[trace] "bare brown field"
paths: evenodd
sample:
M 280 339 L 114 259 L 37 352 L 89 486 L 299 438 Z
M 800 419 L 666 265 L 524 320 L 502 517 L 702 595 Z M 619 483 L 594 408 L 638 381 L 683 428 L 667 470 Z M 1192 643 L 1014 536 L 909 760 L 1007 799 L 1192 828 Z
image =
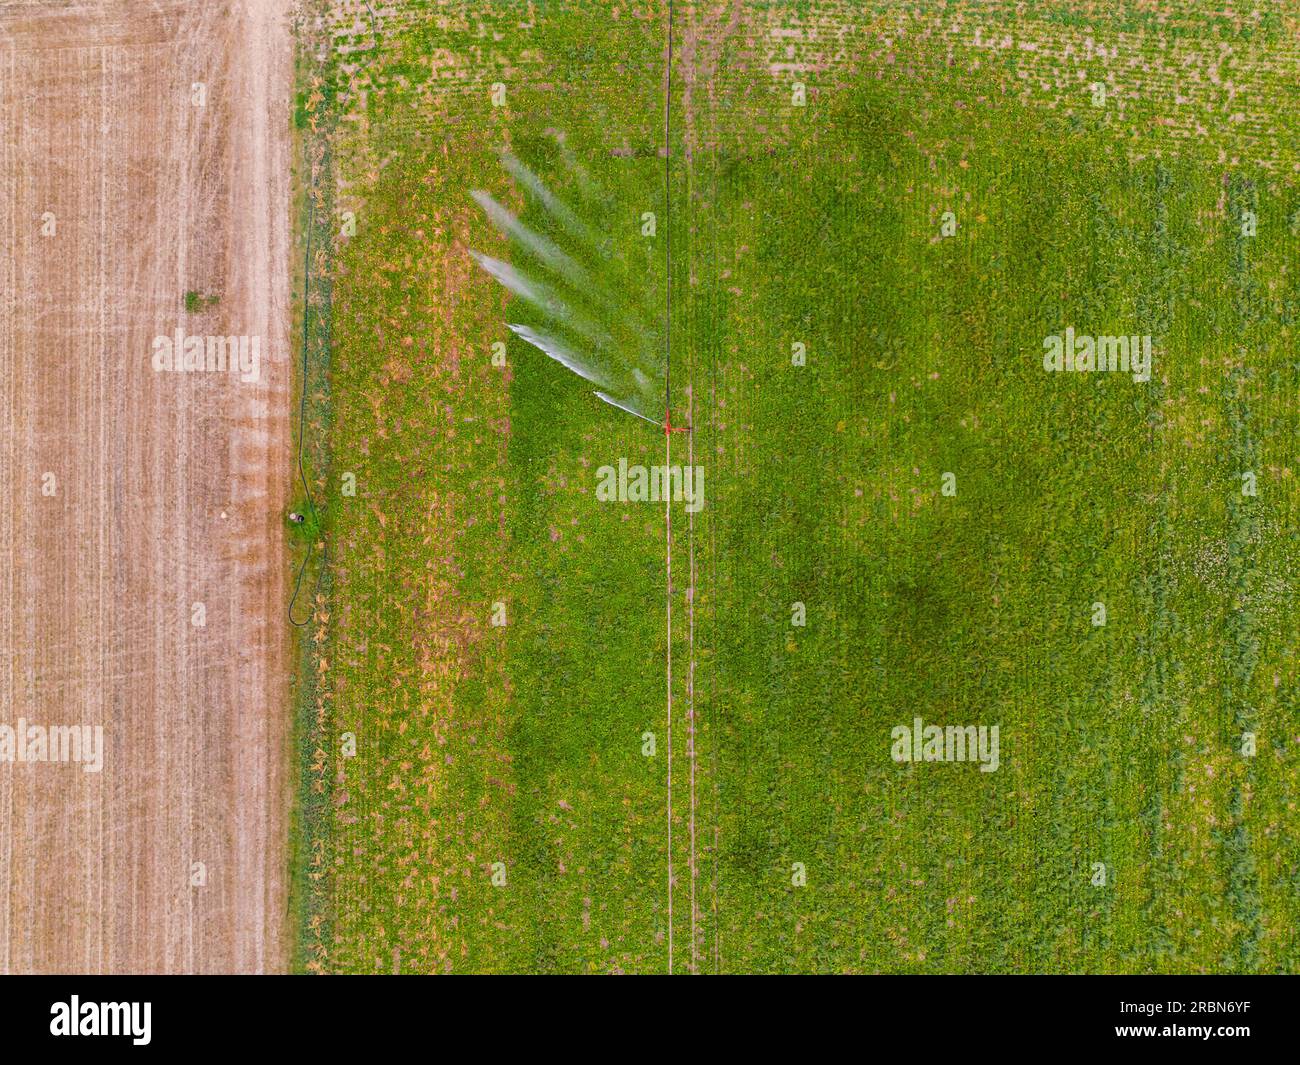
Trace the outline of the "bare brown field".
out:
M 283 519 L 290 449 L 289 116 L 292 53 L 286 5 L 279 0 L 248 0 L 230 5 L 169 2 L 0 3 L 0 226 L 7 248 L 0 260 L 0 679 L 0 723 L 103 725 L 105 754 L 99 774 L 74 764 L 0 762 L 0 972 L 222 972 L 279 970 L 285 965 L 287 685 Z M 151 367 L 153 337 L 186 333 L 261 337 L 261 375 L 248 383 L 227 372 L 157 373 Z M 187 291 L 217 298 L 201 309 L 186 308 Z M 193 85 L 202 82 L 207 98 L 197 105 Z M 207 882 L 193 883 L 200 862 Z

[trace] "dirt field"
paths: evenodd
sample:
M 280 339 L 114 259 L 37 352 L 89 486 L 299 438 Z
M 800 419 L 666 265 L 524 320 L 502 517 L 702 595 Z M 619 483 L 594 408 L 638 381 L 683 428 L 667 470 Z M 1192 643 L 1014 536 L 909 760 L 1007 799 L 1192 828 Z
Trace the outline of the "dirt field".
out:
M 286 641 L 282 524 L 290 447 L 289 165 L 290 33 L 284 0 L 221 4 L 139 2 L 0 4 L 0 271 L 0 724 L 103 725 L 104 768 L 0 761 L 0 972 L 211 972 L 277 970 L 285 964 Z M 228 372 L 155 373 L 153 340 L 186 334 L 260 337 L 261 365 L 255 382 Z

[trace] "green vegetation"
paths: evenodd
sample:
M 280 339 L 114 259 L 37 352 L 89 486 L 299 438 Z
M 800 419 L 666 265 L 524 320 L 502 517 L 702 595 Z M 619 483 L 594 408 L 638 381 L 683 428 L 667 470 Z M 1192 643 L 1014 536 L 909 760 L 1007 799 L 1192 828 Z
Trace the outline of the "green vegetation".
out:
M 664 15 L 569 2 L 434 19 L 418 5 L 374 35 L 338 20 L 347 60 L 304 72 L 296 122 L 310 148 L 304 174 L 320 258 L 309 260 L 309 478 L 330 560 L 303 644 L 296 914 L 299 966 L 316 971 L 664 971 L 687 971 L 1293 972 L 1300 963 L 1295 562 L 1299 193 L 1283 106 L 1244 132 L 1219 121 L 1197 89 L 1169 127 L 1152 96 L 1094 108 L 1084 87 L 1063 107 L 1018 80 L 1008 56 L 965 49 L 949 71 L 942 44 L 915 33 L 882 49 L 893 14 L 828 3 L 801 5 L 842 27 L 849 61 L 808 75 L 807 106 L 792 106 L 791 75 L 754 58 L 771 25 L 806 28 L 793 6 L 757 5 L 736 26 L 700 20 L 676 29 L 667 201 L 664 194 Z M 508 331 L 523 312 L 468 253 L 507 254 L 468 192 L 481 187 L 515 211 L 526 205 L 496 154 L 505 144 L 604 235 L 644 276 L 635 296 L 657 310 L 672 291 L 672 415 L 671 462 L 704 466 L 706 507 L 698 514 L 654 504 L 596 502 L 598 466 L 664 462 L 665 434 L 596 400 L 589 385 Z M 934 724 L 1000 726 L 1001 765 L 893 762 L 889 733 L 917 717 Z M 1044 339 L 1069 329 L 1092 336 L 1152 336 L 1153 374 L 1044 372 Z M 1057 4 L 1014 28 L 1008 5 L 986 12 L 1024 39 L 1159 31 L 1137 7 L 1086 19 Z M 1216 53 L 1223 12 L 1195 4 L 1173 36 Z M 605 195 L 587 208 L 558 155 L 556 133 Z M 1252 52 L 1236 76 L 1272 85 L 1277 56 Z M 1236 35 L 1275 48 L 1276 27 Z M 1181 138 L 1198 106 L 1207 131 Z M 915 21 L 952 17 L 922 3 Z
M 187 313 L 193 314 L 200 313 L 210 307 L 216 306 L 220 301 L 220 297 L 216 295 L 206 295 L 189 289 L 184 296 L 184 306 Z

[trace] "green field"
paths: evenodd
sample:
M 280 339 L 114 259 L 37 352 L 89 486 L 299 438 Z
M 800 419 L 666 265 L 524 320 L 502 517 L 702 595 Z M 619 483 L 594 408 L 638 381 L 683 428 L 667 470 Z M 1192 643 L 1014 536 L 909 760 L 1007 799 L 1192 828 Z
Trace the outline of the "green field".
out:
M 1300 718 L 1296 576 L 1300 200 L 1294 7 L 1234 19 L 1197 0 L 1154 19 L 1151 4 L 1117 3 L 1109 16 L 1076 4 L 674 4 L 672 77 L 666 89 L 667 4 L 404 4 L 373 21 L 365 4 L 322 6 L 322 29 L 303 26 L 298 125 L 308 479 L 317 513 L 294 562 L 307 564 L 300 649 L 294 914 L 297 968 L 322 972 L 1288 972 L 1300 970 Z M 469 192 L 482 188 L 533 226 L 547 221 L 501 163 L 508 148 L 607 242 L 601 284 L 644 313 L 662 344 L 668 294 L 672 417 L 671 462 L 704 468 L 704 508 L 660 504 L 597 501 L 599 466 L 665 463 L 665 433 L 596 399 L 591 386 L 507 329 L 528 312 L 468 254 L 511 256 Z M 1044 339 L 1070 328 L 1080 336 L 1151 336 L 1152 374 L 1045 372 Z M 999 766 L 893 760 L 891 729 L 924 724 L 999 727 Z

